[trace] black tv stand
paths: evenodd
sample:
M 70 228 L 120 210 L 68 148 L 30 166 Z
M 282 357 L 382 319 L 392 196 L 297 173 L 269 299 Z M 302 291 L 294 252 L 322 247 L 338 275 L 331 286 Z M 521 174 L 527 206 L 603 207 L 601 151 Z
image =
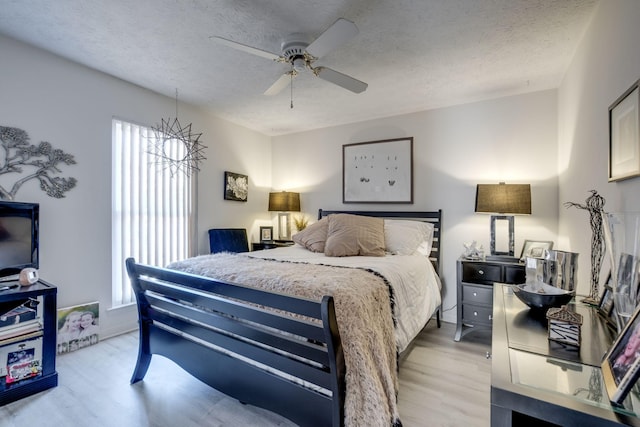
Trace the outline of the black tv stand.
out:
M 0 354 L 6 354 L 1 350 L 21 345 L 21 343 L 28 343 L 32 340 L 41 340 L 41 356 L 42 370 L 39 375 L 8 384 L 5 376 L 0 376 L 0 405 L 4 405 L 58 385 L 58 375 L 56 371 L 57 299 L 57 287 L 42 280 L 28 286 L 20 286 L 0 291 L 0 307 L 16 307 L 26 302 L 37 300 L 39 306 L 40 326 L 37 330 L 26 334 L 0 340 Z M 7 360 L 0 360 L 0 365 L 5 365 L 6 369 Z M 4 328 L 0 328 L 1 333 Z

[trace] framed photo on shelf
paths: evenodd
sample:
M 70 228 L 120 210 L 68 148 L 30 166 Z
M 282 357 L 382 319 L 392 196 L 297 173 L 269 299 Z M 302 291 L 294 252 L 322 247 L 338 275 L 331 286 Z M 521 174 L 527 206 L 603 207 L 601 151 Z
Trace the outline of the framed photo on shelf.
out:
M 523 246 L 520 257 L 523 261 L 527 257 L 536 258 L 540 258 L 544 256 L 544 250 L 551 250 L 553 246 L 553 241 L 547 241 L 525 240 Z
M 604 380 L 608 396 L 610 401 L 616 404 L 621 404 L 640 376 L 640 325 L 639 306 L 635 310 L 630 319 L 605 356 L 601 366 Z
M 609 323 L 614 323 L 614 319 L 612 318 L 613 310 L 613 305 L 614 301 L 613 296 L 613 291 L 611 287 L 607 282 L 604 286 L 604 290 L 598 304 L 598 313 L 606 319 Z
M 640 94 L 639 81 L 637 81 L 609 107 L 609 181 L 616 181 L 634 177 L 640 175 Z
M 273 227 L 271 226 L 261 226 L 260 229 L 260 241 L 263 242 L 269 242 L 273 241 Z
M 413 137 L 356 143 L 343 145 L 343 203 L 413 203 Z

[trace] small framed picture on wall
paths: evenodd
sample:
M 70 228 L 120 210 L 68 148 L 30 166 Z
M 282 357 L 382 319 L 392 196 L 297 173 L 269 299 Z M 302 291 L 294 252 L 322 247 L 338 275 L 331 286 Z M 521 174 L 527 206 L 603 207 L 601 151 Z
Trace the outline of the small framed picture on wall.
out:
M 248 176 L 243 174 L 226 171 L 224 173 L 224 199 L 228 200 L 246 202 L 248 198 Z

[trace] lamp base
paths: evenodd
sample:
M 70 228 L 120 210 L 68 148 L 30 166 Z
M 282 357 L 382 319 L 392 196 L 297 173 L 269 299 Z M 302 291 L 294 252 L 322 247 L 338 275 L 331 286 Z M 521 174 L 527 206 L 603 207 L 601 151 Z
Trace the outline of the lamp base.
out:
M 510 215 L 492 215 L 490 222 L 490 255 L 506 255 L 512 257 L 514 256 L 515 252 L 514 225 L 514 216 Z M 503 251 L 499 252 L 496 251 L 496 220 L 508 220 L 509 238 L 509 249 L 507 253 Z
M 287 212 L 279 212 L 278 215 L 278 221 L 279 227 L 278 225 L 279 239 L 282 240 L 291 240 L 291 227 L 290 214 Z

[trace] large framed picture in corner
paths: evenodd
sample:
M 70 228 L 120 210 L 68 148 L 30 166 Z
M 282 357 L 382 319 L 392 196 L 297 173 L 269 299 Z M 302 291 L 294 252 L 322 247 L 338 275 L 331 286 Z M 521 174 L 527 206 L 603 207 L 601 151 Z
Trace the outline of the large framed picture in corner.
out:
M 402 138 L 349 144 L 343 145 L 343 203 L 413 203 L 413 137 Z
M 640 96 L 639 81 L 637 81 L 609 107 L 609 181 L 616 181 L 635 177 L 640 175 Z

